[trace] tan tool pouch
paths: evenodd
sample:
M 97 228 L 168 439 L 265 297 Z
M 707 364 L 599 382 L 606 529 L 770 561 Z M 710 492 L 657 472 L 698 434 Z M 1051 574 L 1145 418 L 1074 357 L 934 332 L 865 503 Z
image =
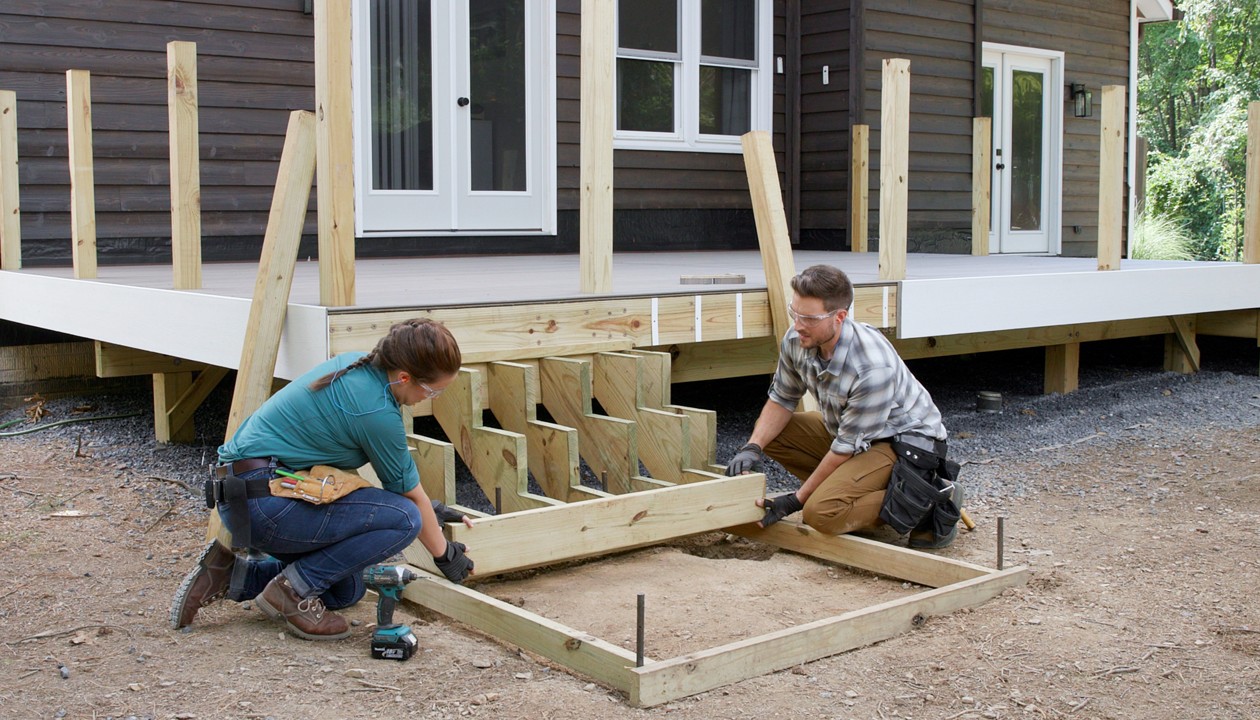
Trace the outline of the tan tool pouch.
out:
M 356 473 L 327 466 L 321 465 L 295 473 L 302 476 L 302 480 L 279 476 L 270 480 L 269 484 L 272 496 L 299 499 L 315 504 L 328 504 L 363 487 L 369 487 L 370 483 Z

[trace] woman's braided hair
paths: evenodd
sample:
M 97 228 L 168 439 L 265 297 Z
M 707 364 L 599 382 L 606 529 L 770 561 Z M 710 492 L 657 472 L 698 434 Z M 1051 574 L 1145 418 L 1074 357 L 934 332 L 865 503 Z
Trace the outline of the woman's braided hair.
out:
M 455 338 L 443 324 L 424 318 L 414 318 L 393 325 L 388 333 L 380 339 L 372 351 L 340 370 L 328 374 L 311 383 L 310 390 L 317 391 L 327 388 L 338 377 L 355 369 L 369 364 L 384 371 L 398 370 L 407 372 L 415 379 L 426 383 L 436 381 L 456 373 L 462 364 L 462 356 Z

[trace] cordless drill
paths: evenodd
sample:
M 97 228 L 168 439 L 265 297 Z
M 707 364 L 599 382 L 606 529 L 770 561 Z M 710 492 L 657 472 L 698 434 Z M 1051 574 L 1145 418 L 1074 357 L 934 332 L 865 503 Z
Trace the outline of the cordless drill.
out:
M 404 567 L 392 565 L 374 565 L 363 570 L 363 582 L 379 594 L 377 609 L 377 626 L 371 640 L 371 657 L 378 659 L 390 659 L 405 661 L 411 657 L 418 644 L 417 639 L 408 625 L 393 623 L 393 614 L 404 587 L 421 576 Z

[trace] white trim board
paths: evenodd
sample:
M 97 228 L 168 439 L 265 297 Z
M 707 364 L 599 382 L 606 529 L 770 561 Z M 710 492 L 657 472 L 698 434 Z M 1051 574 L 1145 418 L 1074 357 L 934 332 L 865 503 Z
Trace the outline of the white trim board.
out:
M 239 365 L 252 300 L 199 293 L 128 286 L 88 280 L 67 279 L 29 273 L 0 271 L 0 318 L 11 321 L 132 348 L 164 354 L 235 370 Z M 276 365 L 276 377 L 292 380 L 329 357 L 327 308 L 290 303 L 288 307 Z
M 902 339 L 947 335 L 1201 313 L 1260 307 L 1260 265 L 1226 264 L 1222 264 L 1031 275 L 1015 275 L 902 281 L 898 295 L 899 305 L 897 336 Z

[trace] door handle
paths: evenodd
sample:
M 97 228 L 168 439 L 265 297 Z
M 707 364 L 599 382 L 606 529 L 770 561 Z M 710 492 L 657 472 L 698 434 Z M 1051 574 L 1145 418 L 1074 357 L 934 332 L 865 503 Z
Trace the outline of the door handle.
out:
M 470 101 L 468 97 L 459 97 L 457 100 L 457 105 L 460 107 L 465 107 L 469 105 Z
M 1004 163 L 997 163 L 995 167 L 998 171 L 1005 169 L 1005 166 L 1006 167 Z

